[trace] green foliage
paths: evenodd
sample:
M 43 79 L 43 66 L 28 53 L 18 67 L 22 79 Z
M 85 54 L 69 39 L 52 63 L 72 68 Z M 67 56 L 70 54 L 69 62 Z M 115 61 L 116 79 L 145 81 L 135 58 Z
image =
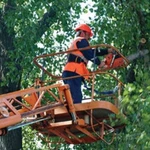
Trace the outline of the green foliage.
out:
M 59 52 L 67 49 L 68 43 L 74 35 L 74 28 L 78 22 L 81 13 L 93 12 L 89 19 L 94 32 L 95 37 L 91 42 L 96 44 L 103 43 L 111 44 L 118 48 L 125 56 L 138 51 L 138 50 L 149 49 L 150 45 L 149 43 L 150 23 L 150 12 L 149 8 L 150 2 L 147 0 L 138 1 L 140 0 L 121 1 L 115 0 L 91 0 L 93 3 L 93 7 L 89 9 L 90 0 L 83 9 L 81 6 L 81 2 L 85 2 L 85 0 L 44 0 L 38 1 L 28 0 L 24 1 L 20 0 L 9 1 L 5 0 L 1 0 L 0 3 L 0 36 L 0 40 L 1 56 L 2 54 L 1 62 L 2 74 L 4 70 L 4 75 L 0 77 L 1 86 L 7 85 L 8 87 L 12 86 L 16 86 L 13 90 L 19 87 L 19 82 L 21 77 L 22 88 L 33 84 L 35 77 L 41 77 L 41 72 L 33 63 L 33 59 L 34 57 L 42 54 Z M 88 149 L 118 150 L 131 149 L 144 150 L 150 148 L 150 135 L 149 128 L 150 116 L 149 118 L 150 110 L 150 81 L 149 77 L 150 71 L 149 60 L 146 61 L 142 58 L 134 63 L 134 69 L 136 81 L 130 84 L 126 83 L 123 95 L 123 99 L 121 102 L 121 110 L 126 114 L 126 127 L 124 132 L 116 133 L 116 137 L 113 144 L 109 145 L 101 141 L 96 143 L 73 146 L 73 148 L 77 150 Z M 37 143 L 40 141 L 45 150 L 49 148 L 45 142 L 41 142 L 38 137 L 35 137 L 35 131 L 28 127 L 23 129 L 23 149 L 27 150 L 30 148 L 38 150 Z M 65 62 L 65 56 L 59 55 L 59 56 L 51 57 L 45 60 L 45 66 L 43 60 L 40 60 L 40 63 L 49 70 L 48 71 L 56 75 L 61 75 L 62 69 Z M 109 78 L 105 77 L 105 79 L 111 82 L 104 83 L 104 80 L 99 77 L 99 80 L 95 80 L 98 84 L 97 89 L 101 91 L 101 86 L 109 89 L 116 84 Z M 126 82 L 126 76 L 130 66 L 129 67 L 116 73 L 116 74 L 122 81 Z M 138 44 L 141 38 L 144 38 L 148 41 L 142 45 Z M 70 149 L 69 145 L 59 145 L 59 148 L 64 149 Z M 45 79 L 50 78 L 44 75 Z M 57 145 L 53 144 L 52 149 Z
M 23 148 L 22 146 L 23 150 L 31 150 L 29 149 L 36 150 L 47 150 L 49 149 L 47 145 L 46 146 L 45 142 L 43 143 L 42 139 L 38 135 L 37 131 L 33 130 L 34 129 L 28 126 L 22 128 L 23 140 L 22 138 Z
M 142 76 L 142 82 L 139 82 L 139 84 L 137 79 L 137 82 L 134 84 L 128 84 L 125 89 L 122 102 L 122 108 L 127 118 L 128 122 L 126 128 L 126 137 L 128 137 L 130 139 L 135 136 L 137 137 L 134 140 L 128 141 L 128 146 L 133 144 L 136 143 L 136 147 L 134 144 L 135 149 L 141 147 L 141 149 L 148 149 L 150 145 L 149 141 L 150 141 L 149 135 L 150 135 L 149 129 L 149 125 L 150 117 L 149 119 L 150 107 L 150 100 L 148 95 L 150 94 L 149 89 L 149 85 L 147 85 L 147 73 L 145 73 L 145 76 Z
M 9 75 L 7 75 L 6 84 L 10 80 L 15 80 L 17 75 L 18 71 L 20 71 L 19 75 L 22 74 L 22 86 L 27 85 L 28 78 L 33 79 L 39 75 L 39 69 L 36 68 L 32 62 L 34 57 L 38 55 L 42 54 L 48 51 L 48 53 L 57 52 L 56 46 L 62 47 L 62 46 L 68 39 L 71 34 L 72 36 L 72 27 L 75 23 L 75 20 L 73 18 L 78 16 L 80 11 L 80 7 L 79 3 L 83 0 L 75 1 L 70 1 L 66 0 L 60 1 L 22 1 L 16 0 L 13 4 L 9 3 L 7 13 L 5 9 L 5 3 L 7 6 L 7 2 L 4 1 L 0 2 L 2 7 L 0 10 L 4 15 L 4 21 L 7 27 L 7 31 L 10 36 L 14 37 L 13 42 L 13 48 L 9 50 L 8 54 L 9 60 L 5 65 L 9 70 Z M 51 66 L 56 62 L 49 63 L 50 71 L 55 72 L 57 68 Z M 41 43 L 43 48 L 38 48 L 38 43 Z M 60 50 L 65 50 L 64 48 Z

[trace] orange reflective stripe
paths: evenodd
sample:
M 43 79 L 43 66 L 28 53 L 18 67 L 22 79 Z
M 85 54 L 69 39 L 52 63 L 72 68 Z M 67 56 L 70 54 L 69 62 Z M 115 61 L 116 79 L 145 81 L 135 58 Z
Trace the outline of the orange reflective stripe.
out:
M 88 68 L 87 70 L 85 63 L 84 62 L 88 63 L 88 61 L 79 50 L 78 50 L 74 52 L 71 52 L 71 54 L 73 54 L 83 59 L 85 61 L 80 63 L 72 62 L 68 62 L 65 66 L 64 70 L 67 71 L 75 72 L 76 73 L 82 76 L 85 75 L 87 75 L 83 77 L 86 79 L 87 79 L 89 74 Z M 82 39 L 85 39 L 81 37 L 78 37 L 78 38 L 74 40 L 69 49 L 69 50 L 78 49 L 78 47 L 77 49 L 76 43 Z
M 67 71 L 75 72 L 76 73 L 82 76 L 85 75 L 84 78 L 87 79 L 89 74 L 89 72 L 84 63 L 78 63 L 72 62 L 68 62 L 65 66 L 64 70 Z
M 83 39 L 86 39 L 82 37 L 77 37 L 73 42 L 70 47 L 69 50 L 78 49 L 76 45 L 77 42 Z M 73 54 L 79 57 L 86 63 L 88 63 L 88 61 L 79 50 L 77 51 L 71 52 L 71 54 Z

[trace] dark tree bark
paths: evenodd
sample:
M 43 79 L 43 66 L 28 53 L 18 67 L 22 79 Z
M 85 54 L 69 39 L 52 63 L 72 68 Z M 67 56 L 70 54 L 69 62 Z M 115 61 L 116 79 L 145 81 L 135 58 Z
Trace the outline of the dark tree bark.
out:
M 22 134 L 21 129 L 15 129 L 17 130 L 9 131 L 6 135 L 1 137 L 0 140 L 0 149 L 3 150 L 22 150 Z
M 3 12 L 0 12 L 0 94 L 2 94 L 18 90 L 20 89 L 20 85 L 21 81 L 22 71 L 19 71 L 22 69 L 18 61 L 15 62 L 15 68 L 14 73 L 17 72 L 17 76 L 15 81 L 7 78 L 11 78 L 6 76 L 6 74 L 10 71 L 6 66 L 5 62 L 10 62 L 13 60 L 9 59 L 8 52 L 11 51 L 16 51 L 14 46 L 13 41 L 15 37 L 15 33 L 13 27 L 12 28 L 10 33 L 8 30 L 7 25 L 4 18 L 5 14 L 10 12 L 10 11 L 16 7 L 15 4 L 16 3 L 12 1 L 14 0 L 8 0 L 8 2 Z M 0 137 L 0 150 L 21 150 L 22 148 L 22 134 L 21 129 L 16 129 L 18 130 L 11 131 L 6 135 Z M 37 40 L 42 36 L 47 29 L 48 28 L 55 22 L 56 14 L 56 13 L 52 6 L 52 10 L 50 7 L 50 11 L 45 14 L 42 19 L 38 22 L 37 23 L 36 27 L 35 27 L 37 31 Z M 1 84 L 5 79 L 6 79 L 8 83 L 5 86 Z M 16 58 L 21 60 L 23 58 Z

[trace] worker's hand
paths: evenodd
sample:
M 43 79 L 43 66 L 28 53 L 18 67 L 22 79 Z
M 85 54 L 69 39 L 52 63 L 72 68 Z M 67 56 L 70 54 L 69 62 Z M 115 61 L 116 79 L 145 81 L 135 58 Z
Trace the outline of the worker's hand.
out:
M 107 68 L 107 66 L 105 62 L 105 60 L 103 60 L 102 62 L 101 60 L 101 63 L 98 67 L 100 68 L 98 69 Z
M 117 50 L 116 52 L 113 48 L 108 48 L 108 53 L 110 53 L 117 54 Z
M 113 48 L 108 48 L 108 53 L 114 53 L 115 50 L 111 49 Z

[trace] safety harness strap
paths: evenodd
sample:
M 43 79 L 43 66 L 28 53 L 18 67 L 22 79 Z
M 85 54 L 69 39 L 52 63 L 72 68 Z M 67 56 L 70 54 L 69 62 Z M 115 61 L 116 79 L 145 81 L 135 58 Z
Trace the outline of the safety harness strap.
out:
M 81 56 L 77 54 L 69 54 L 68 58 L 68 62 L 72 62 L 81 63 L 82 62 L 86 65 L 88 61 L 87 60 L 84 56 Z

